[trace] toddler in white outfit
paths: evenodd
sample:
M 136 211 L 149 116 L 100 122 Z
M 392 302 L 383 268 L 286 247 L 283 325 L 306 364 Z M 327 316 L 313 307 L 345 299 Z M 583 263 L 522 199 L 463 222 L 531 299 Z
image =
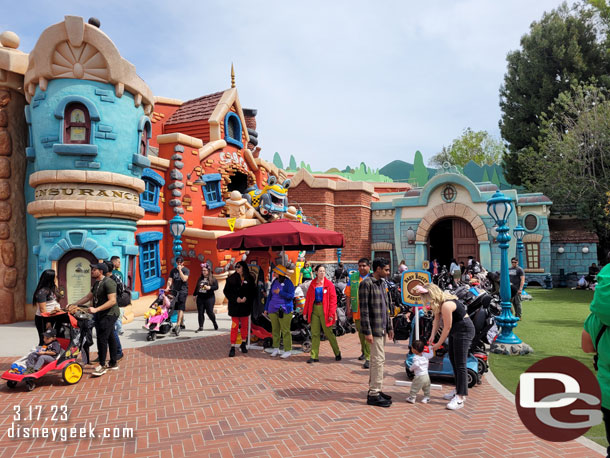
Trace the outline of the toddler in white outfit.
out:
M 421 402 L 426 403 L 430 403 L 430 388 L 431 384 L 428 372 L 428 367 L 429 363 L 428 358 L 422 355 L 424 348 L 424 343 L 419 340 L 415 340 L 413 343 L 411 348 L 414 355 L 410 368 L 415 376 L 412 382 L 409 397 L 405 400 L 410 403 L 415 403 L 418 392 L 423 389 L 424 397 Z

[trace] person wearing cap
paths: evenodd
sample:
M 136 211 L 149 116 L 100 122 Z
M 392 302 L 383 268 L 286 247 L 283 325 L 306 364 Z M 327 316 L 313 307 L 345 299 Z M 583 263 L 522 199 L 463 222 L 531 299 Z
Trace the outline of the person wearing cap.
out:
M 184 258 L 181 256 L 177 256 L 175 260 L 176 266 L 170 271 L 168 280 L 166 290 L 172 290 L 176 291 L 176 298 L 174 308 L 178 313 L 176 325 L 173 330 L 174 333 L 177 337 L 183 327 L 183 321 L 186 299 L 188 295 L 188 281 L 190 270 L 184 266 Z
M 117 319 L 120 315 L 120 310 L 116 298 L 117 285 L 115 281 L 107 277 L 108 267 L 104 261 L 96 264 L 91 264 L 91 276 L 94 278 L 95 282 L 90 292 L 74 304 L 78 306 L 91 302 L 92 304 L 89 308 L 89 312 L 95 314 L 95 325 L 97 337 L 97 343 L 99 364 L 91 375 L 100 376 L 106 373 L 109 369 L 114 370 L 118 369 L 117 356 L 117 343 L 112 334 L 114 330 L 114 326 Z M 106 357 L 109 349 L 109 363 L 106 365 Z
M 272 271 L 275 277 L 270 288 L 270 293 L 266 302 L 264 314 L 269 316 L 272 326 L 273 345 L 272 343 L 273 352 L 269 355 L 273 357 L 280 355 L 280 335 L 282 339 L 284 350 L 280 357 L 285 358 L 291 357 L 292 339 L 290 328 L 293 313 L 293 301 L 295 292 L 295 288 L 291 280 L 288 277 L 288 271 L 286 267 L 282 265 L 276 265 Z
M 29 354 L 26 363 L 26 373 L 31 373 L 36 372 L 42 368 L 45 365 L 53 361 L 61 351 L 61 347 L 59 343 L 56 339 L 57 335 L 55 329 L 48 329 L 43 334 L 44 344 L 35 348 L 37 349 Z

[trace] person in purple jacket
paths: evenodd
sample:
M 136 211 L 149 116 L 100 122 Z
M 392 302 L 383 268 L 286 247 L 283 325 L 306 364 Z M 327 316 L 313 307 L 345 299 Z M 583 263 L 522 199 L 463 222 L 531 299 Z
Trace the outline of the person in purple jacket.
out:
M 291 280 L 287 278 L 288 272 L 286 266 L 278 265 L 272 270 L 275 277 L 271 285 L 269 294 L 265 306 L 265 314 L 269 317 L 272 324 L 273 348 L 272 357 L 280 355 L 284 359 L 290 357 L 292 346 L 292 340 L 290 328 L 292 318 L 294 293 L 295 288 Z M 280 344 L 280 335 L 282 339 L 284 351 L 281 353 L 279 348 Z

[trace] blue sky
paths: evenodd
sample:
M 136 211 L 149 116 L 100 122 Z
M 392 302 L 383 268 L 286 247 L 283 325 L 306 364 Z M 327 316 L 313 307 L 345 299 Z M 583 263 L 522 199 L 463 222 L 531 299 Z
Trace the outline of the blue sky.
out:
M 235 64 L 238 90 L 243 107 L 258 108 L 257 122 L 262 156 L 270 160 L 277 150 L 287 164 L 290 154 L 319 170 L 363 163 L 378 168 L 397 158 L 411 163 L 416 149 L 421 151 L 426 161 L 469 127 L 499 136 L 499 90 L 506 68 L 505 54 L 519 47 L 519 38 L 529 30 L 529 24 L 560 4 L 560 0 L 448 0 L 431 2 L 397 1 L 314 1 L 304 2 L 272 0 L 192 1 L 179 0 L 135 2 L 130 0 L 94 2 L 57 0 L 12 2 L 0 19 L 0 31 L 12 30 L 21 37 L 20 49 L 29 53 L 43 29 L 62 20 L 64 15 L 96 16 L 101 22 L 101 27 L 157 95 L 187 100 L 230 87 L 230 65 Z

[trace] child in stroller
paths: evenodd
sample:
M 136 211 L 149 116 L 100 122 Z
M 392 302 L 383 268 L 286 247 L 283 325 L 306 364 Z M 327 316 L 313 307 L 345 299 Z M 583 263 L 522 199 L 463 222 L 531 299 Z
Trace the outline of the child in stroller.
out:
M 171 291 L 166 292 L 161 289 L 157 298 L 151 305 L 149 309 L 145 314 L 145 324 L 143 328 L 148 331 L 147 341 L 155 341 L 158 334 L 164 335 L 170 332 L 171 328 L 171 323 L 170 319 L 175 299 L 175 294 Z

